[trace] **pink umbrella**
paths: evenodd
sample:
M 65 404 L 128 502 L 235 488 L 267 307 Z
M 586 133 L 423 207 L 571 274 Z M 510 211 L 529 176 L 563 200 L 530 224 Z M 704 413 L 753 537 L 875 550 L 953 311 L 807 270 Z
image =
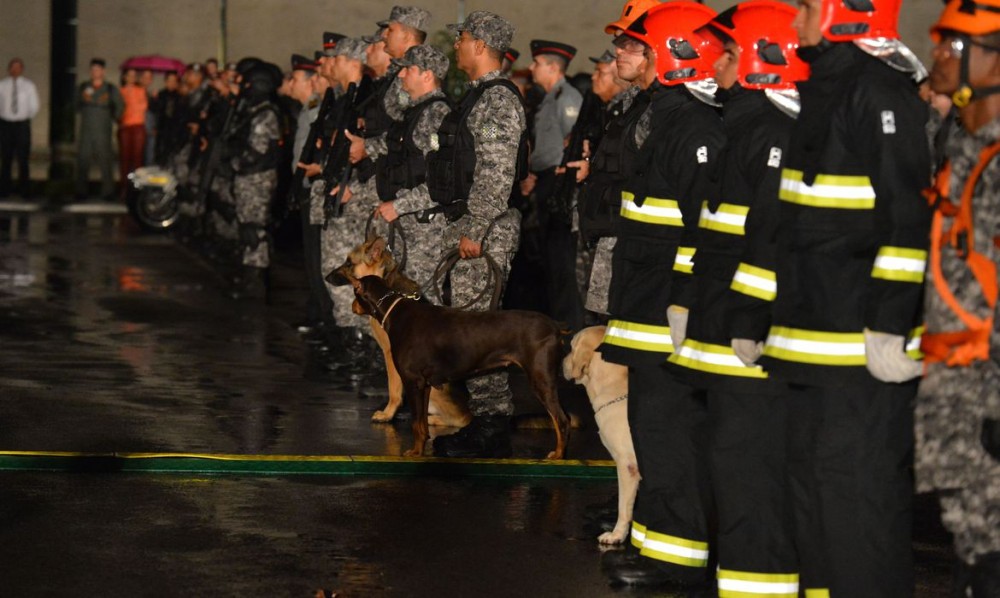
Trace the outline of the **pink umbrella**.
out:
M 123 62 L 119 68 L 123 71 L 128 69 L 143 70 L 150 70 L 156 72 L 183 72 L 186 67 L 185 63 L 177 59 L 156 55 L 145 55 L 132 57 Z

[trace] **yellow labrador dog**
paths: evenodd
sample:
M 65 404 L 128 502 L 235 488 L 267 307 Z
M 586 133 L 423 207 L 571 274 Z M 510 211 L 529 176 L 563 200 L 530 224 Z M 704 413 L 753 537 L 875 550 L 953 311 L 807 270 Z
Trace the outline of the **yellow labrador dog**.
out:
M 344 264 L 335 271 L 341 274 L 349 274 L 356 279 L 371 275 L 383 278 L 392 290 L 405 294 L 409 294 L 419 290 L 419 286 L 401 272 L 384 238 L 374 235 L 350 252 Z M 471 415 L 465 403 L 454 398 L 450 384 L 439 388 L 432 388 L 430 394 L 428 424 L 432 426 L 465 427 L 471 420 Z M 387 370 L 389 399 L 385 408 L 376 412 L 372 417 L 373 422 L 382 423 L 391 422 L 402 403 L 403 391 L 402 381 L 394 365 L 388 336 L 375 318 L 369 318 L 374 337 L 382 350 Z
M 628 367 L 606 362 L 597 350 L 606 332 L 605 326 L 593 326 L 580 331 L 572 338 L 570 354 L 565 357 L 563 363 L 564 377 L 584 386 L 594 410 L 601 440 L 615 461 L 618 481 L 618 517 L 614 529 L 599 536 L 598 541 L 607 545 L 623 543 L 628 536 L 640 476 L 627 417 L 628 381 Z

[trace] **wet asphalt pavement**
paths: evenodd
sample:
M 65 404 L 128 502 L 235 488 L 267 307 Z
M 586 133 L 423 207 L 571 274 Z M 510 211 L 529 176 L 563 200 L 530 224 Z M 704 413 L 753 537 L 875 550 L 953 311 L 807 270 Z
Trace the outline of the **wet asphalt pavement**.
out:
M 0 471 L 0 596 L 310 596 L 317 587 L 336 589 L 343 596 L 563 596 L 660 595 L 609 588 L 600 570 L 601 553 L 592 530 L 583 529 L 585 507 L 608 499 L 616 485 L 609 479 L 463 476 L 208 475 L 185 473 L 100 473 Z M 276 257 L 270 306 L 237 303 L 223 296 L 223 280 L 204 258 L 167 235 L 140 234 L 126 216 L 42 210 L 31 214 L 0 211 L 0 451 L 399 456 L 410 440 L 409 421 L 373 425 L 368 419 L 386 400 L 374 375 L 359 381 L 323 370 L 291 325 L 302 318 L 304 282 L 295 251 L 283 250 Z M 932 500 L 921 498 L 917 515 L 918 596 L 947 596 L 950 553 Z M 572 459 L 606 459 L 582 391 L 566 386 L 561 394 L 565 407 L 583 422 L 568 444 Z M 514 434 L 515 458 L 540 458 L 552 447 L 552 431 L 520 428 Z M 534 400 L 518 392 L 519 414 L 543 413 Z

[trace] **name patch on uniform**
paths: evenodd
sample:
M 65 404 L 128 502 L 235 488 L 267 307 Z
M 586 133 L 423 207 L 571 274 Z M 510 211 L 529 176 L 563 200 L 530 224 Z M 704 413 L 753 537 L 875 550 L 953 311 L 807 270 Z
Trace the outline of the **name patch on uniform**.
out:
M 698 148 L 696 154 L 698 163 L 703 164 L 708 162 L 708 150 L 707 146 L 703 146 Z
M 883 133 L 888 135 L 896 133 L 896 126 L 894 112 L 890 110 L 885 110 L 881 114 Z
M 772 147 L 770 150 L 767 166 L 775 169 L 780 168 L 781 164 L 782 156 L 782 150 L 777 147 Z

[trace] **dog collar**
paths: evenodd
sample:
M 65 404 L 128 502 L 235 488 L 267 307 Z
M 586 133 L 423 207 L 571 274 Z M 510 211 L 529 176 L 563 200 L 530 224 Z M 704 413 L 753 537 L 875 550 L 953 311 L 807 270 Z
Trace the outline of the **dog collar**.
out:
M 396 299 L 390 306 L 386 311 L 379 325 L 385 330 L 385 323 L 393 310 L 405 297 L 400 295 Z
M 628 395 L 626 394 L 619 397 L 609 401 L 597 408 L 594 412 L 595 416 L 602 410 L 607 407 L 614 404 L 624 401 L 628 399 Z

